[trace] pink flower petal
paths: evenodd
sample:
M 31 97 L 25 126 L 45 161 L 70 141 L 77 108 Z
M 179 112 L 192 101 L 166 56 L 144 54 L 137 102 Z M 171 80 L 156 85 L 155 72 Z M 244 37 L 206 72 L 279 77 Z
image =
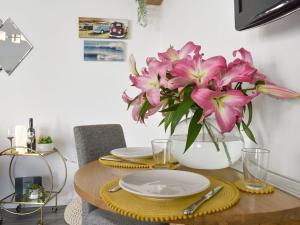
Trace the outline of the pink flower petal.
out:
M 177 61 L 175 60 L 178 60 L 178 51 L 177 51 L 172 47 L 170 47 L 167 51 L 162 53 L 158 53 L 158 56 L 161 61 L 166 62 L 166 61 L 168 62 L 172 61 L 171 62 Z
M 253 98 L 252 96 L 248 96 L 244 95 L 241 91 L 237 90 L 230 90 L 225 93 L 222 98 L 222 102 L 227 105 L 234 107 L 242 107 L 249 103 Z
M 159 88 L 159 84 L 158 75 L 154 73 L 147 73 L 142 76 L 136 77 L 135 80 L 135 86 L 140 89 L 144 92 L 150 91 L 150 90 L 154 89 Z
M 191 84 L 191 80 L 187 78 L 181 77 L 177 77 L 170 79 L 167 84 L 167 87 L 172 90 L 179 88 L 182 88 L 190 84 Z
M 125 90 L 122 95 L 122 97 L 123 101 L 127 103 L 127 104 L 131 102 L 132 100 L 127 94 Z
M 201 48 L 200 45 L 196 45 L 192 42 L 190 42 L 192 41 L 188 42 L 180 49 L 178 58 L 181 59 L 185 58 L 186 57 L 191 53 L 194 52 L 198 52 L 198 54 Z
M 224 75 L 222 77 L 220 86 L 225 86 L 230 84 L 234 82 L 246 82 L 251 83 L 253 80 L 254 74 L 255 74 L 257 70 L 248 63 L 242 62 L 238 62 L 240 63 L 233 63 L 229 64 L 228 69 Z
M 252 65 L 253 63 L 253 61 L 252 56 L 250 52 L 243 48 L 238 49 L 240 50 L 236 50 L 233 52 L 233 56 L 236 57 L 237 53 L 240 53 L 242 60 Z
M 201 79 L 200 84 L 202 87 L 206 87 L 208 84 L 208 82 L 218 75 L 222 73 L 225 70 L 226 66 L 226 60 L 224 57 L 220 56 L 214 56 L 216 57 L 212 57 L 204 61 L 200 66 L 200 71 L 202 71 L 202 75 Z
M 133 86 L 136 86 L 137 80 L 137 76 L 130 75 L 129 78 L 131 81 Z
M 237 113 L 234 109 L 230 107 L 225 105 L 225 106 L 218 108 L 220 109 L 216 111 L 215 115 L 217 123 L 220 129 L 222 134 L 226 132 L 230 132 L 234 127 L 237 120 Z
M 155 73 L 160 75 L 160 82 L 162 86 L 165 86 L 167 84 L 167 80 L 166 75 L 167 72 L 171 66 L 172 65 L 168 62 L 161 62 L 155 59 L 152 59 L 148 66 L 151 73 Z
M 264 81 L 266 85 L 267 84 L 273 84 L 275 83 L 271 82 L 267 76 L 257 71 L 254 75 L 253 78 L 252 84 L 253 82 L 253 84 L 258 81 Z
M 160 103 L 160 89 L 158 88 L 154 88 L 156 89 L 152 89 L 146 92 L 146 95 L 149 102 L 152 106 L 158 106 Z
M 212 98 L 219 95 L 218 93 L 206 88 L 203 88 L 195 87 L 191 95 L 192 100 L 199 106 L 203 109 L 203 114 L 201 119 L 201 123 L 202 122 L 204 118 L 210 115 L 214 112 L 216 111 L 216 105 L 213 103 Z

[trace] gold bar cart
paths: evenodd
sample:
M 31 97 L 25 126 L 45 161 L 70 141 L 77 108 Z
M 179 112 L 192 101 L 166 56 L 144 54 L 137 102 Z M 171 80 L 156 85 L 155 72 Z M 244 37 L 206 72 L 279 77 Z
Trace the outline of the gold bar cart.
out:
M 15 192 L 5 197 L 0 200 L 0 225 L 3 221 L 2 210 L 3 210 L 9 213 L 22 216 L 32 214 L 40 211 L 40 219 L 37 225 L 44 225 L 43 209 L 47 203 L 51 200 L 55 198 L 55 205 L 52 209 L 52 212 L 57 212 L 58 206 L 58 196 L 61 192 L 65 186 L 67 178 L 67 169 L 66 160 L 60 152 L 55 148 L 50 151 L 36 151 L 26 147 L 20 146 L 10 148 L 6 149 L 0 152 L 0 156 L 5 156 L 10 157 L 9 172 L 9 176 L 11 184 L 14 189 L 15 185 L 15 178 L 14 171 L 15 164 L 13 163 L 15 159 L 19 156 L 28 157 L 37 157 L 41 158 L 47 167 L 50 177 L 50 190 L 45 191 L 45 201 L 38 200 L 24 201 L 17 201 Z M 64 179 L 62 184 L 58 190 L 54 190 L 54 182 L 52 169 L 46 157 L 53 154 L 57 154 L 62 161 L 64 166 Z M 22 208 L 27 206 L 31 206 L 31 207 L 35 206 L 35 208 L 28 212 L 22 212 Z M 5 205 L 10 204 L 16 204 L 17 206 L 14 212 L 12 208 L 6 208 Z M 20 153 L 15 150 L 21 148 L 26 149 L 26 153 Z

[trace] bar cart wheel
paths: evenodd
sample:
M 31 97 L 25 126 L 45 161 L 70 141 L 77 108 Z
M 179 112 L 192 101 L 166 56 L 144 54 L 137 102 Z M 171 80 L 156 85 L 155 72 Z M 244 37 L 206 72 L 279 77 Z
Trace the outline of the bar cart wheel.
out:
M 38 225 L 45 225 L 45 223 L 43 221 L 39 220 L 37 224 Z
M 58 207 L 52 207 L 52 211 L 53 213 L 57 213 L 58 209 Z
M 22 205 L 20 203 L 16 208 L 16 212 L 19 213 L 20 213 L 22 209 Z

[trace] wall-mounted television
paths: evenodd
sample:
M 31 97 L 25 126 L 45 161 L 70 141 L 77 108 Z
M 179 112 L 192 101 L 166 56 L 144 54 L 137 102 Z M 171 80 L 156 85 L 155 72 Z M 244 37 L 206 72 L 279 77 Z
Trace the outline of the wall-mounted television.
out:
M 251 28 L 265 24 L 273 21 L 290 14 L 290 13 L 294 12 L 300 8 L 300 0 L 234 0 L 235 10 L 235 28 L 239 31 Z

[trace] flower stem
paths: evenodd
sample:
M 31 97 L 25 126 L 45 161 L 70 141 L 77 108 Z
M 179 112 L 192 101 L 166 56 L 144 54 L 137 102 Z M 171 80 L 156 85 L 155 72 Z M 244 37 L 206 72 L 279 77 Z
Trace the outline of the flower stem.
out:
M 204 124 L 212 141 L 214 144 L 218 152 L 220 151 L 220 150 L 217 140 L 215 138 L 213 133 L 211 129 L 207 124 L 205 121 Z

